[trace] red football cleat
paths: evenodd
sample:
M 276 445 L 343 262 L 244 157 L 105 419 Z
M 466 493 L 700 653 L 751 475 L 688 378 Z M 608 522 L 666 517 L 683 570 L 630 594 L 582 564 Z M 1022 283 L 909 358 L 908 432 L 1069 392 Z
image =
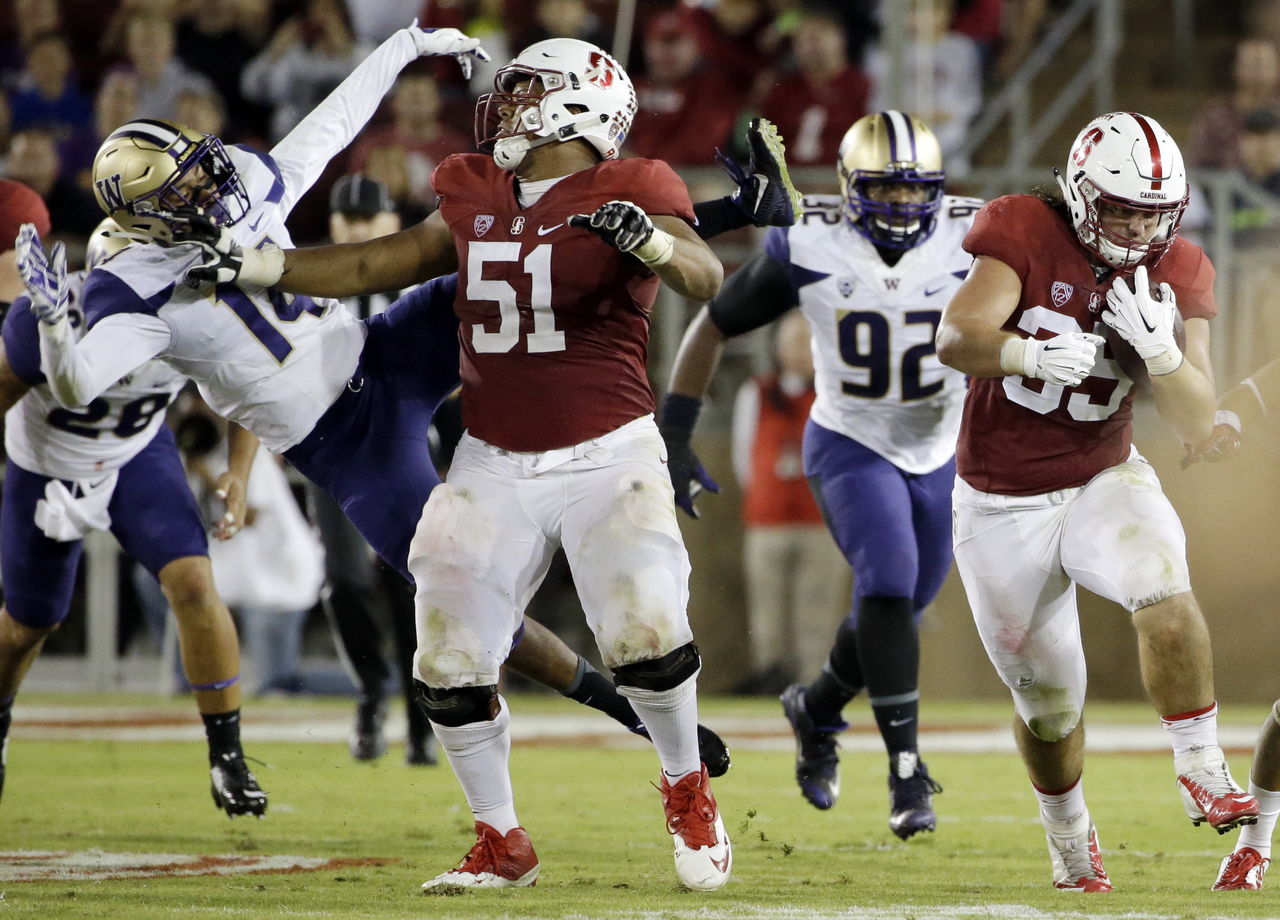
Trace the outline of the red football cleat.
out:
M 707 769 L 704 764 L 698 772 L 689 774 L 672 786 L 662 774 L 660 790 L 667 821 L 667 827 L 674 839 L 676 871 L 683 885 L 694 890 L 717 890 L 728 881 L 732 864 L 732 849 L 709 784 Z
M 1221 834 L 1239 825 L 1256 823 L 1259 812 L 1259 805 L 1255 797 L 1247 793 L 1236 784 L 1230 774 L 1221 747 L 1212 746 L 1179 758 L 1176 764 L 1178 771 L 1177 783 L 1188 816 L 1196 827 L 1206 821 Z
M 423 890 L 455 888 L 497 888 L 530 886 L 535 885 L 540 866 L 526 831 L 521 827 L 515 827 L 504 836 L 484 822 L 475 822 L 477 841 L 456 868 L 450 870 L 423 883 Z
M 1086 833 L 1071 837 L 1060 837 L 1046 831 L 1052 866 L 1054 887 L 1060 890 L 1086 892 L 1107 892 L 1112 890 L 1112 885 L 1103 865 L 1095 827 L 1090 824 Z
M 1236 850 L 1223 860 L 1216 882 L 1211 889 L 1215 891 L 1238 890 L 1260 890 L 1263 885 L 1263 878 L 1270 862 L 1269 857 L 1264 857 L 1254 848 L 1246 846 Z

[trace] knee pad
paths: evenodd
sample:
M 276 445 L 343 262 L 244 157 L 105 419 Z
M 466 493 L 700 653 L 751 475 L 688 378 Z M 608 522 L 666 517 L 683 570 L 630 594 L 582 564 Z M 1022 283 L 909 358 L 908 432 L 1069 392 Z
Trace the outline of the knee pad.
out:
M 614 681 L 618 685 L 659 692 L 674 689 L 696 674 L 701 666 L 700 655 L 694 643 L 688 643 L 659 658 L 621 666 L 613 670 Z
M 416 698 L 417 704 L 431 722 L 448 727 L 457 727 L 478 722 L 492 721 L 497 713 L 497 685 L 490 685 L 456 688 L 433 688 L 415 679 Z

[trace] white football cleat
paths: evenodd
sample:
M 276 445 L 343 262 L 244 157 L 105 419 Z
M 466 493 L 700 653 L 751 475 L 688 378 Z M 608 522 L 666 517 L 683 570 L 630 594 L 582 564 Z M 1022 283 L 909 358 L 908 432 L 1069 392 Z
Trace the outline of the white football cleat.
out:
M 662 775 L 660 788 L 669 832 L 673 837 L 676 870 L 682 884 L 689 889 L 709 891 L 723 887 L 729 878 L 732 866 L 732 849 L 710 787 L 706 766 L 702 765 L 699 771 L 688 775 L 671 786 L 666 775 Z

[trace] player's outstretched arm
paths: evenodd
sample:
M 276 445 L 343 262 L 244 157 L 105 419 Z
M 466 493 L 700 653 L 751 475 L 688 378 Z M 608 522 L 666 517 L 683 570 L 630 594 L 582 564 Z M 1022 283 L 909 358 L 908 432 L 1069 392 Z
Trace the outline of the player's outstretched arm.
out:
M 284 291 L 315 296 L 344 297 L 398 290 L 456 270 L 457 257 L 450 232 L 438 210 L 422 222 L 404 230 L 366 242 L 284 250 L 274 247 L 245 250 L 235 241 L 228 230 L 213 223 L 196 209 L 182 209 L 166 217 L 176 242 L 194 242 L 204 252 L 204 260 L 186 272 L 186 283 L 193 287 L 216 283 L 236 283 L 277 288 Z

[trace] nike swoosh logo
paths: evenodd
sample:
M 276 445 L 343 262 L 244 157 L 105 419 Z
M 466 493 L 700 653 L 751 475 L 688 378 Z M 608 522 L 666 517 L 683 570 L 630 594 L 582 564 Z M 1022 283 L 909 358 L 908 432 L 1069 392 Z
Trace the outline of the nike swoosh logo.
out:
M 249 223 L 249 228 L 251 232 L 257 232 L 259 224 L 261 223 L 265 216 L 266 215 L 260 215 L 257 219 Z
M 904 719 L 898 720 L 890 720 L 888 724 L 891 727 L 900 727 L 914 721 L 913 717 Z
M 712 858 L 711 862 L 719 872 L 724 873 L 728 871 L 731 853 L 729 844 L 727 844 L 724 856 L 719 860 Z
M 541 236 L 545 235 L 565 225 L 562 222 L 550 227 L 544 227 L 540 225 L 537 229 L 537 234 Z
M 943 290 L 945 286 L 942 286 L 931 290 L 927 289 L 923 292 L 925 297 L 932 296 L 937 293 Z
M 1156 327 L 1149 324 L 1144 316 L 1140 316 L 1143 325 L 1146 329 L 1148 333 L 1153 333 L 1156 331 Z

